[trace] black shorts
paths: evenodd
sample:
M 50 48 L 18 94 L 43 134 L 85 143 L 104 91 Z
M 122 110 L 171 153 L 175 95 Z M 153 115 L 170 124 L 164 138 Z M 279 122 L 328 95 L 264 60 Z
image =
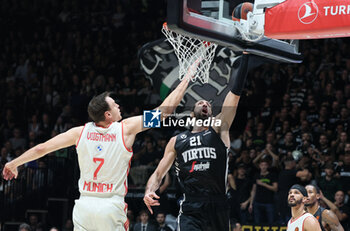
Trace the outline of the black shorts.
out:
M 229 210 L 228 203 L 226 198 L 216 198 L 214 197 L 209 199 L 207 198 L 197 198 L 185 199 L 180 207 L 180 210 L 178 218 L 178 231 L 229 231 Z

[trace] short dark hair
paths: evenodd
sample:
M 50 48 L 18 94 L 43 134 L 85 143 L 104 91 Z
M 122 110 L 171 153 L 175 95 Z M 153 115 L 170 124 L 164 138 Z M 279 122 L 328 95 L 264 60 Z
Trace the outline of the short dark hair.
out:
M 149 214 L 147 210 L 141 210 L 139 213 L 140 217 L 142 214 L 145 214 L 149 216 Z
M 295 159 L 293 157 L 289 156 L 287 157 L 286 157 L 284 161 L 285 163 L 288 162 L 295 162 Z
M 18 230 L 20 231 L 24 230 L 23 229 L 27 231 L 31 231 L 31 227 L 26 223 L 22 223 L 22 225 L 21 223 Z
M 321 190 L 320 189 L 316 184 L 312 183 L 307 185 L 307 186 L 311 186 L 315 188 L 317 194 L 320 194 Z
M 264 162 L 270 165 L 270 160 L 269 162 L 268 158 L 265 157 L 265 158 L 260 159 L 259 164 Z
M 96 123 L 106 120 L 105 119 L 104 113 L 109 110 L 110 110 L 110 108 L 106 100 L 106 97 L 110 96 L 110 92 L 104 92 L 94 97 L 93 98 L 89 103 L 88 108 L 88 113 L 90 118 Z
M 163 214 L 164 216 L 165 217 L 166 217 L 166 213 L 163 211 L 158 211 L 156 215 L 157 217 L 159 214 Z

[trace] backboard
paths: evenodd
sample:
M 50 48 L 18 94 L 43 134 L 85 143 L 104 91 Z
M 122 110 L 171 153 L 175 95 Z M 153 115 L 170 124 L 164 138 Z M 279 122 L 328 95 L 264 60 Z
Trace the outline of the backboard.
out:
M 299 63 L 302 61 L 302 57 L 298 50 L 298 41 L 284 41 L 275 39 L 271 39 L 263 36 L 258 37 L 255 42 L 253 34 L 251 40 L 246 40 L 240 31 L 246 27 L 241 22 L 232 20 L 232 10 L 239 4 L 247 1 L 223 0 L 212 1 L 208 0 L 168 0 L 167 19 L 168 27 L 178 33 L 184 34 L 191 37 L 195 37 L 227 47 L 235 51 L 241 51 L 245 50 L 253 54 L 266 57 L 280 62 Z

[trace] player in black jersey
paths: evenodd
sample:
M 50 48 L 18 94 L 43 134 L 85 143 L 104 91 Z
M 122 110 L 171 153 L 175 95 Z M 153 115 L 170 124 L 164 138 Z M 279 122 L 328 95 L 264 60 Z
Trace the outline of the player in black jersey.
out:
M 178 219 L 178 230 L 183 231 L 229 231 L 229 220 L 228 205 L 226 195 L 226 188 L 228 157 L 228 146 L 230 148 L 229 129 L 234 119 L 240 96 L 244 86 L 247 70 L 249 58 L 249 54 L 243 54 L 239 65 L 240 65 L 231 90 L 226 96 L 222 106 L 221 111 L 215 118 L 221 121 L 221 125 L 208 126 L 208 127 L 195 125 L 192 131 L 186 131 L 174 137 L 172 137 L 166 147 L 164 155 L 157 168 L 148 181 L 144 198 L 144 202 L 152 214 L 151 206 L 157 206 L 159 197 L 155 192 L 158 189 L 162 179 L 169 170 L 174 161 L 177 175 L 179 183 L 184 195 L 181 204 Z M 197 120 L 204 120 L 212 117 L 212 111 L 211 104 L 205 100 L 199 100 L 195 105 L 192 114 Z
M 319 201 L 321 198 L 321 192 L 319 188 L 315 185 L 308 185 L 304 188 L 306 188 L 308 195 L 308 199 L 305 205 L 306 205 L 307 211 L 312 214 L 313 214 L 315 218 L 319 221 L 322 231 L 328 230 L 337 231 L 344 231 L 344 230 L 339 221 L 336 215 L 330 210 L 324 208 L 320 206 Z

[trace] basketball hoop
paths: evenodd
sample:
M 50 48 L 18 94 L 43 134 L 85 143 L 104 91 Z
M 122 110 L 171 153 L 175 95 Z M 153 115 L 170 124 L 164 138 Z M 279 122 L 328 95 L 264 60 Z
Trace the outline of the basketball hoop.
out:
M 194 82 L 197 78 L 203 83 L 207 83 L 209 78 L 209 71 L 212 61 L 214 57 L 217 44 L 199 39 L 180 34 L 176 32 L 169 29 L 166 22 L 164 22 L 162 30 L 163 34 L 165 35 L 167 39 L 172 45 L 179 62 L 179 79 L 182 81 L 185 77 L 190 76 L 194 76 L 190 78 Z

